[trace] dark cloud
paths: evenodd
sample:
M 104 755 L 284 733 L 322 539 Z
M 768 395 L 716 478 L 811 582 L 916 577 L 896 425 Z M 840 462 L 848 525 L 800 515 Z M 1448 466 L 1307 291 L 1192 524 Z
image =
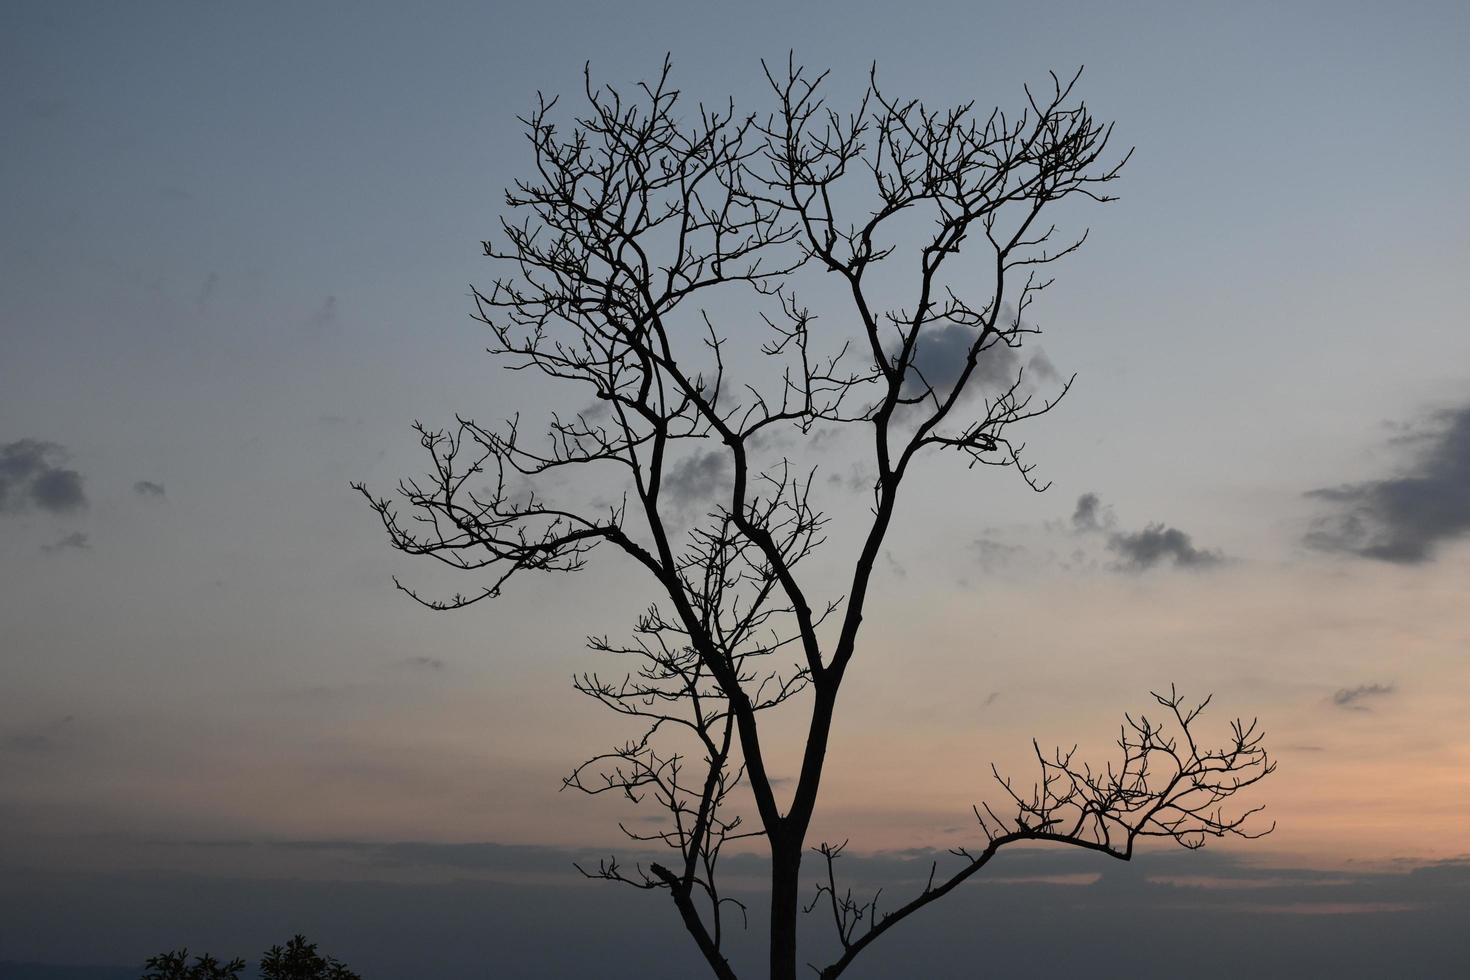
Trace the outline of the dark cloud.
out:
M 442 670 L 446 665 L 442 659 L 420 655 L 406 658 L 403 663 L 409 666 L 424 668 L 434 670 Z
M 1315 549 L 1403 564 L 1421 564 L 1430 560 L 1438 546 L 1470 534 L 1470 405 L 1431 416 L 1429 428 L 1405 441 L 1420 446 L 1415 463 L 1399 476 L 1310 491 L 1306 496 L 1326 503 L 1331 511 L 1317 519 L 1303 541 Z
M 1350 710 L 1367 711 L 1370 707 L 1364 701 L 1383 697 L 1394 693 L 1397 689 L 1394 684 L 1371 683 L 1337 690 L 1330 699 L 1334 705 Z
M 667 469 L 663 475 L 662 490 L 676 507 L 687 507 L 697 502 L 706 500 L 725 486 L 731 471 L 729 454 L 719 448 L 683 458 Z
M 1130 571 L 1143 571 L 1167 562 L 1182 568 L 1205 568 L 1220 564 L 1224 559 L 1219 551 L 1198 549 L 1194 546 L 1190 535 L 1176 528 L 1154 523 L 1139 531 L 1114 533 L 1109 536 L 1107 548 L 1119 555 L 1122 569 Z
M 1199 569 L 1219 565 L 1225 558 L 1218 550 L 1196 548 L 1190 535 L 1179 529 L 1156 521 L 1137 531 L 1114 531 L 1108 534 L 1107 548 L 1120 557 L 1115 566 L 1118 570 L 1136 572 L 1144 571 L 1167 563 L 1177 567 Z M 1090 533 L 1109 531 L 1117 523 L 1111 507 L 1105 506 L 1096 493 L 1088 492 L 1078 498 L 1071 519 L 1073 532 Z
M 0 447 L 0 512 L 15 512 L 34 507 L 56 514 L 75 512 L 88 504 L 78 471 L 62 466 L 68 455 L 58 444 L 32 439 L 22 439 Z
M 56 468 L 38 475 L 31 483 L 30 490 L 31 495 L 36 504 L 46 510 L 54 512 L 65 512 L 77 510 L 85 505 L 86 499 L 80 475 L 76 470 Z
M 160 498 L 165 496 L 165 487 L 160 483 L 148 480 L 140 480 L 134 483 L 133 488 L 134 492 L 141 496 Z
M 1115 518 L 1110 508 L 1105 508 L 1096 493 L 1089 492 L 1081 495 L 1077 500 L 1071 520 L 1073 529 L 1078 532 L 1090 532 L 1102 530 L 1112 526 L 1115 522 Z
M 903 395 L 910 396 L 922 393 L 927 383 L 941 399 L 946 397 L 958 380 L 970 351 L 978 335 L 977 330 L 958 324 L 946 324 L 942 326 L 932 326 L 921 332 L 903 388 Z M 1001 342 L 994 342 L 977 356 L 975 371 L 967 387 L 966 395 L 1006 388 L 1015 382 L 1023 367 L 1021 350 Z M 1032 380 L 1054 380 L 1060 376 L 1044 353 L 1038 350 L 1025 363 L 1025 373 Z

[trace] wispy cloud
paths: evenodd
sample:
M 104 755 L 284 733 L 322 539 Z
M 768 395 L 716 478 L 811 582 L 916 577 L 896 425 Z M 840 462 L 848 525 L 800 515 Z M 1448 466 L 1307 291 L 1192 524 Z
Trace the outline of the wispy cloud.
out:
M 697 453 L 679 460 L 667 469 L 663 478 L 662 489 L 672 504 L 679 508 L 685 508 L 708 499 L 726 484 L 731 470 L 729 455 L 719 448 L 707 452 Z
M 1366 712 L 1369 708 L 1365 701 L 1374 700 L 1396 693 L 1396 685 L 1392 684 L 1371 683 L 1337 690 L 1331 697 L 1332 704 L 1345 709 Z
M 218 289 L 219 279 L 217 272 L 210 272 L 206 278 L 196 298 L 196 310 L 201 313 L 205 312 L 209 307 Z
M 328 326 L 336 322 L 337 316 L 337 298 L 334 294 L 326 297 L 320 307 L 312 314 L 310 321 L 312 325 L 319 328 Z
M 87 533 L 78 531 L 67 534 L 52 544 L 42 546 L 42 550 L 47 553 L 55 553 L 70 550 L 90 550 L 90 545 Z
M 31 732 L 22 732 L 0 737 L 0 748 L 28 754 L 49 751 L 53 745 L 53 740 L 51 736 L 45 733 Z
M 133 491 L 140 496 L 159 498 L 165 497 L 165 487 L 160 483 L 148 480 L 139 480 L 133 484 Z
M 15 731 L 0 737 L 0 749 L 23 754 L 36 754 L 49 752 L 59 747 L 57 735 L 73 725 L 76 716 L 68 715 L 43 730 L 31 730 Z
M 970 551 L 982 569 L 988 572 L 999 571 L 1015 567 L 1026 558 L 1027 550 L 1023 545 L 1006 541 L 994 536 L 996 532 L 988 532 L 970 544 Z

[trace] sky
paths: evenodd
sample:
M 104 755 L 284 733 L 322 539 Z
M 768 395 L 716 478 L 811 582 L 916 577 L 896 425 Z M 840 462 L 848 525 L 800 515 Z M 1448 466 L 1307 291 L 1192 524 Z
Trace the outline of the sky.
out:
M 1133 941 L 1163 973 L 1190 929 L 1262 936 L 1255 975 L 1302 976 L 1313 954 L 1340 976 L 1383 976 L 1383 958 L 1440 976 L 1468 949 L 1445 917 L 1465 910 L 1470 853 L 1470 360 L 1462 273 L 1470 259 L 1465 102 L 1470 10 L 1459 4 L 713 4 L 8 4 L 0 16 L 0 822 L 0 961 L 127 967 L 171 944 L 243 953 L 305 930 L 369 976 L 416 977 L 432 949 L 438 977 L 529 976 L 575 972 L 615 951 L 628 976 L 687 975 L 670 910 L 579 881 L 570 860 L 618 847 L 619 806 L 557 791 L 570 767 L 627 734 L 570 689 L 570 676 L 599 666 L 583 638 L 624 628 L 651 593 L 608 555 L 574 578 L 521 579 L 499 602 L 434 615 L 392 590 L 392 575 L 432 588 L 473 588 L 392 553 L 351 480 L 384 490 L 424 467 L 410 423 L 540 416 L 572 399 L 497 368 L 468 292 L 495 276 L 481 249 L 531 158 L 518 121 L 540 92 L 578 95 L 584 62 L 597 80 L 628 86 L 656 71 L 667 51 L 688 98 L 763 107 L 762 57 L 830 68 L 833 99 L 855 98 L 873 62 L 886 89 L 931 101 L 1017 107 L 1028 84 L 1086 66 L 1078 89 L 1132 155 L 1111 204 L 1069 217 L 1092 234 L 1029 313 L 1048 363 L 1078 380 L 1060 408 L 1027 428 L 1028 457 L 1051 489 L 1036 495 L 1010 473 L 926 463 L 895 524 L 842 704 L 813 835 L 847 839 L 873 881 L 909 882 L 909 859 L 974 841 L 969 807 L 991 793 L 989 766 L 1022 773 L 1033 738 L 1104 758 L 1121 720 L 1168 686 L 1213 700 L 1205 725 L 1258 716 L 1280 770 L 1254 793 L 1278 828 L 1262 841 L 1105 867 L 1074 854 L 1030 854 L 881 955 L 926 950 L 932 976 L 961 976 L 976 954 L 1021 975 L 1050 976 L 1090 950 Z M 845 447 L 815 456 L 835 522 L 829 567 L 839 568 L 861 507 Z M 1077 943 L 1034 960 L 1043 910 L 1059 910 Z

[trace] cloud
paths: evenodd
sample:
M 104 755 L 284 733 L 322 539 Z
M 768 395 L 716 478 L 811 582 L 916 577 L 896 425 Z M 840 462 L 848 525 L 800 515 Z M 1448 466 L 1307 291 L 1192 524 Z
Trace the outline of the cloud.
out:
M 49 751 L 53 745 L 53 740 L 51 736 L 44 733 L 24 732 L 6 736 L 0 740 L 0 748 L 14 751 L 18 753 L 39 753 Z
M 1332 511 L 1319 517 L 1303 541 L 1314 549 L 1403 564 L 1421 564 L 1430 561 L 1439 545 L 1470 534 L 1470 405 L 1432 415 L 1430 428 L 1409 441 L 1423 446 L 1415 463 L 1397 477 L 1311 490 L 1306 496 L 1326 503 Z
M 663 491 L 675 506 L 684 507 L 709 498 L 724 486 L 729 477 L 731 463 L 728 454 L 719 448 L 681 459 L 665 471 L 662 483 Z
M 89 550 L 90 546 L 87 533 L 78 531 L 66 535 L 51 545 L 43 545 L 42 550 L 47 553 L 55 553 L 67 550 Z
M 1108 534 L 1107 548 L 1121 557 L 1115 568 L 1122 571 L 1141 572 L 1169 562 L 1176 567 L 1200 569 L 1218 565 L 1224 561 L 1224 555 L 1217 550 L 1196 548 L 1190 535 L 1179 529 L 1156 521 L 1137 531 L 1116 531 Z M 1087 492 L 1078 497 L 1071 519 L 1072 530 L 1077 533 L 1106 532 L 1117 524 L 1111 507 L 1103 505 L 1097 493 Z
M 1026 367 L 1034 380 L 1055 381 L 1061 380 L 1062 376 L 1060 372 L 1050 360 L 1044 351 L 1038 348 L 1027 363 Z
M 975 329 L 957 323 L 923 329 L 916 344 L 909 372 L 904 380 L 902 392 L 908 398 L 923 393 L 927 383 L 941 400 L 946 397 L 958 380 L 978 333 Z M 1022 356 L 1019 348 L 998 341 L 990 343 L 977 357 L 975 370 L 967 384 L 966 395 L 1006 388 L 1015 382 L 1022 369 Z M 1056 380 L 1060 375 L 1045 354 L 1038 349 L 1025 364 L 1025 373 L 1034 380 Z
M 81 476 L 77 471 L 63 466 L 68 454 L 58 444 L 32 439 L 21 439 L 0 447 L 0 512 L 18 512 L 32 507 L 58 514 L 70 513 L 84 508 L 87 503 Z
M 863 491 L 872 492 L 877 478 L 870 470 L 859 463 L 853 463 L 846 473 L 832 473 L 827 476 L 827 484 L 850 491 Z
M 1143 571 L 1154 567 L 1171 560 L 1174 566 L 1186 568 L 1205 568 L 1220 564 L 1224 559 L 1219 551 L 1199 549 L 1194 546 L 1190 535 L 1176 528 L 1154 523 L 1139 531 L 1114 533 L 1109 537 L 1108 548 L 1121 556 L 1120 566 L 1126 571 Z
M 204 282 L 196 299 L 196 310 L 201 313 L 206 311 L 215 295 L 219 284 L 219 277 L 217 273 L 212 271 L 208 275 Z
M 442 659 L 420 655 L 407 657 L 402 663 L 409 666 L 425 668 L 433 670 L 442 670 L 446 665 Z
M 336 295 L 329 295 L 320 306 L 312 315 L 310 321 L 315 327 L 325 327 L 334 323 L 337 318 L 337 299 Z
M 1392 694 L 1396 691 L 1396 685 L 1390 684 L 1371 683 L 1337 690 L 1331 697 L 1332 704 L 1349 710 L 1364 711 L 1370 710 L 1367 704 L 1361 703 L 1365 700 L 1379 698 Z
M 1097 494 L 1092 492 L 1081 494 L 1077 500 L 1071 520 L 1073 529 L 1079 533 L 1099 531 L 1114 525 L 1116 520 L 1110 508 L 1104 508 Z
M 979 565 L 987 572 L 1001 571 L 1016 567 L 1027 558 L 1027 549 L 1022 545 L 1005 541 L 993 536 L 993 532 L 988 531 L 986 535 L 973 541 L 969 547 Z
M 139 480 L 133 484 L 133 489 L 136 494 L 147 497 L 163 498 L 165 495 L 165 487 L 160 483 L 148 480 Z
M 75 722 L 75 716 L 67 715 L 58 722 L 48 726 L 48 731 L 19 731 L 0 737 L 0 751 L 9 751 L 19 754 L 36 754 L 49 752 L 59 747 L 56 733 L 63 732 Z

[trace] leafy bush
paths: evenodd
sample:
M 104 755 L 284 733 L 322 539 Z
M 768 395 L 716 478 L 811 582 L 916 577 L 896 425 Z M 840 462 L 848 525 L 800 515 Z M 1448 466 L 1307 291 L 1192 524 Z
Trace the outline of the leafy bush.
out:
M 176 951 L 169 951 L 150 958 L 145 965 L 145 972 L 140 980 L 238 980 L 239 974 L 246 966 L 246 962 L 238 957 L 224 964 L 208 954 L 197 956 L 193 964 L 189 965 L 187 947 Z
M 316 944 L 306 942 L 304 936 L 297 934 L 285 947 L 273 946 L 265 955 L 261 963 L 261 980 L 361 980 L 360 976 L 334 958 L 318 955 Z
M 263 956 L 260 963 L 259 980 L 361 980 L 360 976 L 332 957 L 325 957 L 317 952 L 317 944 L 308 942 L 303 935 L 297 934 L 283 947 L 279 945 L 272 946 Z M 225 963 L 208 954 L 196 956 L 190 965 L 187 947 L 150 957 L 145 964 L 145 972 L 139 980 L 243 980 L 240 976 L 247 962 L 239 956 Z

